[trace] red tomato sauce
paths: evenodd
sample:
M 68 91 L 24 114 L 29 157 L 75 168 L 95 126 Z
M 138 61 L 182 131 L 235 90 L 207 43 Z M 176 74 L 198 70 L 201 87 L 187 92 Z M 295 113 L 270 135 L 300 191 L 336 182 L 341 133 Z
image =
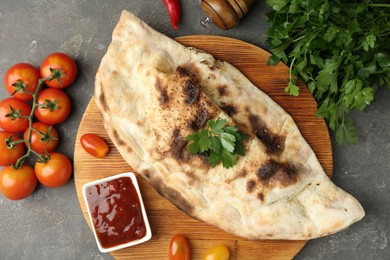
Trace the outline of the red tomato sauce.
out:
M 146 235 L 146 227 L 143 218 L 142 209 L 138 195 L 130 177 L 122 177 L 117 179 L 102 183 L 92 186 L 87 189 L 87 199 L 92 217 L 97 236 L 101 245 L 105 248 L 108 248 L 140 239 Z

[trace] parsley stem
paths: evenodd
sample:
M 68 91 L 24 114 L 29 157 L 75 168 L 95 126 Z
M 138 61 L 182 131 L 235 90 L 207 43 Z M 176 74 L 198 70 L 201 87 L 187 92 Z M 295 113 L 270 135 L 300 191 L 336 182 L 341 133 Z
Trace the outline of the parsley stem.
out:
M 369 4 L 370 7 L 381 7 L 390 8 L 390 4 Z
M 296 58 L 297 57 L 294 57 L 290 65 L 289 70 L 289 81 L 292 81 L 292 69 L 294 65 Z
M 390 71 L 390 66 L 389 68 L 385 68 L 381 70 L 372 72 L 369 74 L 381 74 L 385 72 Z

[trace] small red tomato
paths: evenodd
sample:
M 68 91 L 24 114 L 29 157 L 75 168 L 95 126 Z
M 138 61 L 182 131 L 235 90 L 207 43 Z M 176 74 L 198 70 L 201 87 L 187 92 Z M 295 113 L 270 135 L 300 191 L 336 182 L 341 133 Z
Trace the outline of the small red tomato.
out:
M 105 157 L 109 150 L 109 147 L 105 141 L 100 137 L 96 135 L 91 133 L 86 133 L 88 134 L 84 134 L 80 139 L 80 142 L 85 151 L 93 156 L 98 158 L 102 158 Z
M 38 153 L 42 154 L 46 152 L 53 152 L 56 147 L 58 143 L 58 131 L 53 127 L 55 126 L 45 124 L 41 122 L 36 122 L 32 124 L 31 136 L 30 137 L 31 148 Z M 28 140 L 28 135 L 29 129 L 26 129 L 25 133 L 24 134 L 24 140 Z M 27 147 L 27 141 L 25 144 L 26 144 Z
M 38 93 L 37 103 L 39 104 L 34 112 L 35 115 L 39 121 L 50 125 L 53 124 L 58 124 L 66 120 L 70 113 L 71 107 L 71 102 L 69 98 L 66 93 L 59 89 L 48 88 Z
M 49 81 L 45 81 L 46 85 L 52 88 L 65 88 L 69 86 L 75 80 L 77 73 L 77 67 L 75 61 L 70 57 L 66 54 L 60 52 L 51 54 L 45 58 L 41 64 L 40 69 L 40 74 L 42 78 L 47 78 L 51 77 L 53 73 L 57 73 L 60 79 L 60 83 L 57 77 Z
M 28 128 L 29 122 L 27 118 L 22 118 L 30 115 L 31 109 L 29 105 L 24 102 L 14 98 L 8 98 L 0 101 L 0 127 L 4 130 L 12 133 L 21 132 Z
M 230 253 L 228 248 L 224 245 L 216 245 L 205 252 L 203 260 L 228 260 L 230 257 Z
M 19 169 L 15 169 L 11 166 L 7 166 L 2 169 L 0 173 L 0 190 L 6 198 L 13 200 L 19 200 L 27 197 L 34 191 L 37 184 L 37 180 L 33 170 L 31 166 L 25 164 Z
M 181 234 L 176 234 L 171 240 L 169 248 L 169 260 L 189 260 L 190 258 L 190 248 L 187 239 Z
M 46 162 L 40 162 L 38 161 L 35 165 L 34 170 L 37 178 L 39 182 L 45 186 L 52 188 L 58 187 L 63 185 L 67 183 L 71 177 L 72 173 L 72 166 L 70 161 L 68 157 L 60 153 L 50 153 L 49 155 L 50 159 Z
M 20 100 L 32 100 L 33 96 L 28 93 L 22 93 L 22 91 L 17 91 L 19 92 L 14 93 L 16 89 L 24 90 L 31 93 L 35 92 L 37 87 L 40 74 L 39 75 L 39 70 L 32 65 L 27 63 L 20 63 L 14 65 L 8 69 L 5 75 L 4 79 L 4 83 L 6 90 L 16 98 Z
M 15 164 L 19 157 L 20 158 L 24 153 L 24 145 L 21 143 L 19 143 L 10 147 L 7 146 L 7 141 L 10 140 L 10 136 L 13 142 L 21 139 L 16 135 L 4 131 L 0 131 L 0 166 L 7 166 L 11 164 Z

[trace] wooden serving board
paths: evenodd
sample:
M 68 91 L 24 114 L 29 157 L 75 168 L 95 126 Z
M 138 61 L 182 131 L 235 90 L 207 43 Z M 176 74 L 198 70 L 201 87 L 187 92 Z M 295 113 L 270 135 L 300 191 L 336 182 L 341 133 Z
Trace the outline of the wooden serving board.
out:
M 168 251 L 170 240 L 174 234 L 181 233 L 185 235 L 190 243 L 192 259 L 201 259 L 206 250 L 217 244 L 223 244 L 228 246 L 231 254 L 231 259 L 292 259 L 307 241 L 286 241 L 282 240 L 248 241 L 232 235 L 190 217 L 179 210 L 167 200 L 159 195 L 147 181 L 137 176 L 154 237 L 148 242 L 137 246 L 116 251 L 111 253 L 115 259 L 168 259 Z M 212 54 L 218 59 L 228 61 L 239 69 L 257 86 L 269 95 L 292 115 L 303 135 L 315 152 L 328 175 L 332 173 L 332 150 L 328 131 L 324 120 L 315 117 L 316 103 L 309 91 L 303 85 L 299 97 L 292 97 L 284 93 L 284 89 L 287 85 L 288 69 L 285 65 L 267 66 L 266 62 L 270 54 L 255 46 L 239 40 L 217 36 L 185 36 L 176 39 L 184 45 L 193 46 Z M 93 99 L 92 99 L 87 108 L 81 122 L 77 135 L 74 157 L 74 177 L 78 199 L 85 218 L 91 227 L 82 195 L 82 185 L 90 181 L 127 171 L 132 171 L 131 167 L 125 162 L 108 137 L 102 123 L 102 119 Z M 111 149 L 108 155 L 102 159 L 95 158 L 86 153 L 81 146 L 79 140 L 84 133 L 94 133 L 104 138 L 109 144 Z

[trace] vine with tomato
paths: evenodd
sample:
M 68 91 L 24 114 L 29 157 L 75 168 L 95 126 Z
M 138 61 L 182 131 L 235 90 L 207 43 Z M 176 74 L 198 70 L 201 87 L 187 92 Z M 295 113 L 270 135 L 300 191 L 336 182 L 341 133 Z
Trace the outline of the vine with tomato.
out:
M 71 103 L 69 97 L 62 89 L 71 85 L 76 77 L 77 73 L 77 68 L 73 59 L 64 53 L 54 53 L 44 58 L 39 70 L 32 65 L 27 63 L 16 64 L 7 70 L 4 79 L 5 89 L 13 96 L 0 100 L 0 137 L 0 166 L 4 166 L 0 173 L 0 190 L 5 197 L 12 200 L 17 200 L 25 198 L 32 194 L 36 187 L 38 182 L 45 186 L 53 188 L 63 185 L 68 182 L 72 174 L 72 166 L 68 156 L 54 151 L 58 143 L 58 133 L 54 126 L 66 120 L 70 113 Z M 25 159 L 35 157 L 35 163 L 34 168 L 27 163 Z

